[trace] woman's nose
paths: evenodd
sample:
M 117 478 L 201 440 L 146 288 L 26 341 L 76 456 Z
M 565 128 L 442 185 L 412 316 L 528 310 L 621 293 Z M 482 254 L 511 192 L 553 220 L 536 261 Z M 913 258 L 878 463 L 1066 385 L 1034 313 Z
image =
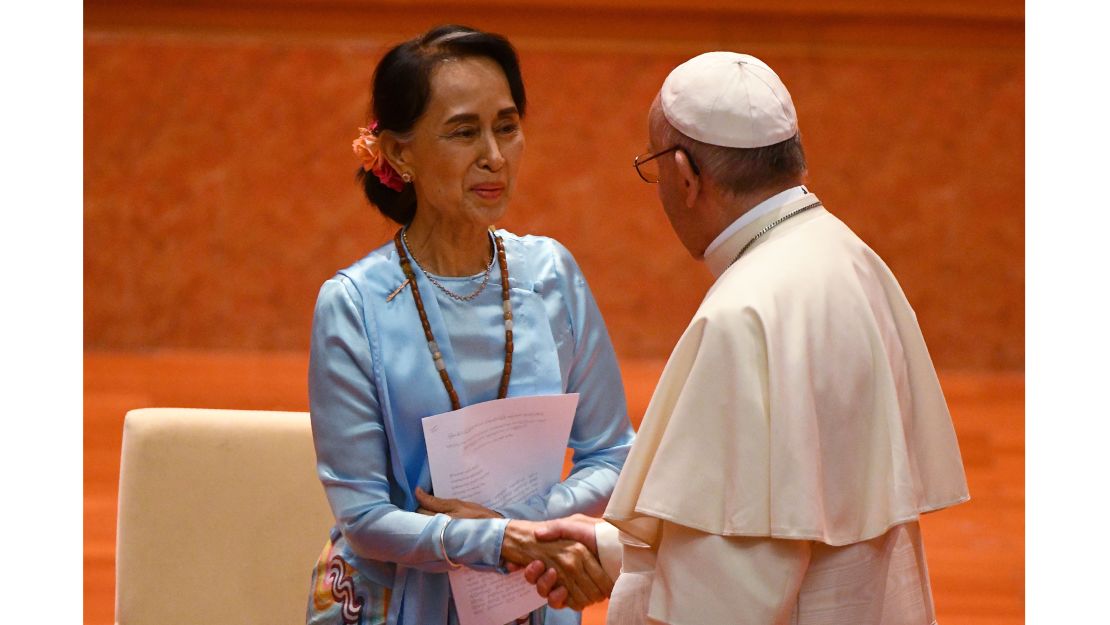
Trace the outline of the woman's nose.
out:
M 479 166 L 492 171 L 499 171 L 504 164 L 505 160 L 495 137 L 491 137 L 485 142 L 484 151 L 479 161 Z

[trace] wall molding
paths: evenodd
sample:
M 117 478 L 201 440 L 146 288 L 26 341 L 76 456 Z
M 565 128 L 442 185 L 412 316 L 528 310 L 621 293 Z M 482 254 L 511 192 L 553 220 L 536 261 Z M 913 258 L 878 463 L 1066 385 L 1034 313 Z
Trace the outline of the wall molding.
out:
M 260 37 L 302 41 L 315 39 L 396 42 L 438 23 L 458 22 L 506 34 L 522 49 L 688 53 L 714 46 L 805 55 L 820 54 L 940 56 L 1011 59 L 1024 54 L 1024 6 L 1009 0 L 978 2 L 883 2 L 852 0 L 774 2 L 762 0 L 740 4 L 721 0 L 544 0 L 528 2 L 497 0 L 378 1 L 360 0 L 229 0 L 225 2 L 153 0 L 90 0 L 85 3 L 85 28 L 87 34 L 134 33 L 190 36 L 195 38 Z

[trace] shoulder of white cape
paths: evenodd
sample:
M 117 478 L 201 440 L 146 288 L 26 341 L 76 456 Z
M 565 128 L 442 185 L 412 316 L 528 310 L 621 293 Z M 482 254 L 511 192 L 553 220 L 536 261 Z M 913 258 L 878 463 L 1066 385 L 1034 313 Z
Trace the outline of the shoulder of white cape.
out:
M 951 419 L 913 311 L 886 264 L 834 217 L 824 225 L 797 230 L 800 236 L 784 237 L 724 273 L 704 301 L 667 362 L 605 516 L 634 537 L 653 545 L 658 537 L 660 519 L 716 534 L 781 537 L 844 544 L 872 538 L 925 512 L 968 500 L 967 485 Z

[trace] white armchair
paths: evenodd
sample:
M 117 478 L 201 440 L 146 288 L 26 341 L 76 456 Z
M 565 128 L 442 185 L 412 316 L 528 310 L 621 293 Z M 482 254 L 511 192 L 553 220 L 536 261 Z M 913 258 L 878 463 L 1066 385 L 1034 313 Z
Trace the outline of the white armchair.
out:
M 333 520 L 315 470 L 315 461 L 307 413 L 185 409 L 145 409 L 130 411 L 125 418 L 120 475 L 116 570 L 116 624 L 121 625 L 295 625 L 304 623 L 311 573 Z

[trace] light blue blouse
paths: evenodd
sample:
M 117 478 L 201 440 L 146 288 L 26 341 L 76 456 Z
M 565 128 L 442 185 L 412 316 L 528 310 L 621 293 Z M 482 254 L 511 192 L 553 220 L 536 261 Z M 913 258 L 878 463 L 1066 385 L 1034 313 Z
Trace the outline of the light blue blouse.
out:
M 340 553 L 372 581 L 392 589 L 388 623 L 402 625 L 430 625 L 456 622 L 445 563 L 440 550 L 440 534 L 449 517 L 417 514 L 416 486 L 432 492 L 421 418 L 451 410 L 450 401 L 435 368 L 409 287 L 387 300 L 405 279 L 391 241 L 324 283 L 315 308 L 309 374 L 310 412 L 320 478 L 343 538 L 336 543 Z M 568 444 L 574 451 L 571 475 L 542 495 L 498 510 L 506 519 L 458 519 L 447 525 L 443 542 L 451 560 L 482 571 L 499 568 L 501 544 L 508 519 L 542 520 L 580 513 L 599 516 L 604 510 L 633 440 L 619 369 L 605 325 L 583 275 L 569 252 L 553 239 L 497 231 L 505 242 L 514 324 L 514 357 L 508 396 L 581 393 Z M 504 357 L 504 333 L 499 269 L 495 263 L 486 289 L 471 302 L 461 303 L 447 297 L 414 266 L 426 313 L 462 406 L 496 398 Z M 437 279 L 458 294 L 472 292 L 480 277 Z M 547 624 L 579 622 L 577 612 L 548 610 Z

